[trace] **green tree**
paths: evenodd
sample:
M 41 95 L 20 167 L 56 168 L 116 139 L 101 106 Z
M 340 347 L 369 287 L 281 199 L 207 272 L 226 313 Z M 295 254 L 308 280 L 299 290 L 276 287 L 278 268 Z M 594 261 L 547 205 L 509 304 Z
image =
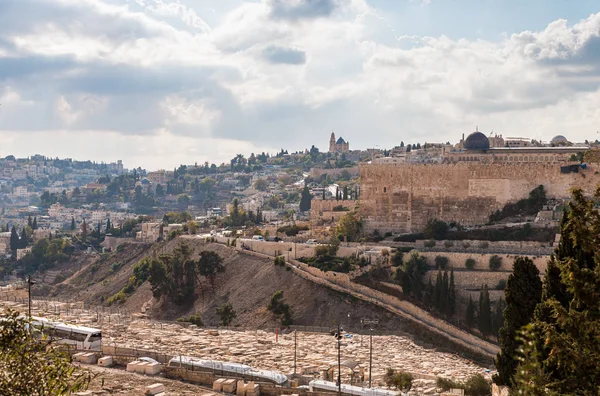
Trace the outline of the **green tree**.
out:
M 447 312 L 448 316 L 452 316 L 455 314 L 456 306 L 456 292 L 453 267 L 450 272 L 449 284 L 448 295 L 448 305 Z
M 21 235 L 19 241 L 19 248 L 22 249 L 26 248 L 28 244 L 28 237 L 25 226 L 22 230 Z
M 357 241 L 362 231 L 362 223 L 358 216 L 355 212 L 349 212 L 341 218 L 338 223 L 336 230 L 338 235 L 346 236 L 348 241 Z
M 20 242 L 19 241 L 19 236 L 14 225 L 13 226 L 11 230 L 10 241 L 10 248 L 12 251 L 16 251 L 19 247 Z
M 502 259 L 501 257 L 497 255 L 494 255 L 489 258 L 489 267 L 491 271 L 496 271 L 501 267 L 502 263 Z
M 485 337 L 491 334 L 492 330 L 491 317 L 491 305 L 490 301 L 488 287 L 486 283 L 482 288 L 479 299 L 478 322 L 478 327 L 480 331 Z
M 435 219 L 429 219 L 426 224 L 424 231 L 425 238 L 430 239 L 441 240 L 446 238 L 449 228 L 448 224 L 443 221 Z
M 398 267 L 402 265 L 403 263 L 403 252 L 400 250 L 398 249 L 394 251 L 394 253 L 391 258 L 391 263 L 394 267 Z
M 303 190 L 302 191 L 300 202 L 300 206 L 299 208 L 301 212 L 307 211 L 311 209 L 311 203 L 312 197 L 308 188 L 309 187 L 305 185 Z
M 513 272 L 509 277 L 504 291 L 506 306 L 503 315 L 504 323 L 499 332 L 500 352 L 494 361 L 498 372 L 494 377 L 494 382 L 499 385 L 513 386 L 515 373 L 518 365 L 517 352 L 520 345 L 517 340 L 518 331 L 533 319 L 535 309 L 541 300 L 542 290 L 542 283 L 539 276 L 539 271 L 531 259 L 524 257 L 517 257 L 513 264 Z
M 267 307 L 268 310 L 278 317 L 283 325 L 288 325 L 292 324 L 293 319 L 293 315 L 291 307 L 286 303 L 283 295 L 283 291 L 277 290 L 273 295 Z
M 403 289 L 403 293 L 407 295 L 412 295 L 420 299 L 422 290 L 422 278 L 427 270 L 427 266 L 426 257 L 419 255 L 417 251 L 413 251 L 403 265 L 396 270 L 396 279 L 399 280 Z
M 18 313 L 9 311 L 0 323 L 0 385 L 1 393 L 7 395 L 57 395 L 70 394 L 74 392 L 85 391 L 88 387 L 92 377 L 90 372 L 72 364 L 71 356 L 65 348 L 48 341 L 41 342 L 35 338 L 34 332 L 29 331 L 29 325 L 27 321 L 19 317 Z
M 197 271 L 200 276 L 207 277 L 210 281 L 212 287 L 214 288 L 214 282 L 217 274 L 224 272 L 225 268 L 222 263 L 223 261 L 222 257 L 213 251 L 204 251 L 200 253 L 200 257 L 197 263 Z
M 109 233 L 112 228 L 112 225 L 110 219 L 107 219 L 106 226 L 106 233 Z
M 35 230 L 38 228 L 37 219 L 37 217 L 35 217 L 32 223 L 32 229 Z
M 475 324 L 475 307 L 473 302 L 471 296 L 469 296 L 469 301 L 467 306 L 466 313 L 465 321 L 468 328 L 471 329 Z
M 158 184 L 157 185 L 155 191 L 156 198 L 157 197 L 163 197 L 165 194 L 164 187 L 162 185 Z
M 445 270 L 447 266 L 449 261 L 448 257 L 444 256 L 436 256 L 435 258 L 435 262 L 436 268 L 440 269 Z
M 84 219 L 82 223 L 81 229 L 82 231 L 82 238 L 85 239 L 87 238 L 88 232 L 88 228 L 85 219 Z
M 70 229 L 73 231 L 77 228 L 76 227 L 74 216 L 73 218 L 72 216 Z
M 233 308 L 232 304 L 228 302 L 223 304 L 219 307 L 216 309 L 216 313 L 220 316 L 220 325 L 225 326 L 229 326 L 237 316 L 236 313 Z
M 541 303 L 536 307 L 535 318 L 524 337 L 531 341 L 523 346 L 525 360 L 518 371 L 523 371 L 526 367 L 532 373 L 530 378 L 517 378 L 517 388 L 525 388 L 536 384 L 537 390 L 529 394 L 566 395 L 597 395 L 600 384 L 600 320 L 600 257 L 598 253 L 598 240 L 600 236 L 600 214 L 598 210 L 600 199 L 600 189 L 596 190 L 593 197 L 586 199 L 581 189 L 574 189 L 568 207 L 568 213 L 561 223 L 561 240 L 553 258 L 550 260 L 543 287 Z
M 443 279 L 441 269 L 438 269 L 438 273 L 436 278 L 436 282 L 434 288 L 434 295 L 433 300 L 435 308 L 439 311 L 443 300 L 442 297 L 442 285 Z

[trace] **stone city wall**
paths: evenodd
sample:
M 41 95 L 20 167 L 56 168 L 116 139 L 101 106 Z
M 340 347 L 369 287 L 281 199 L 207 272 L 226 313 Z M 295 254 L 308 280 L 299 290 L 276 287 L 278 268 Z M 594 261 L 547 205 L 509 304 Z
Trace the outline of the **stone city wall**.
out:
M 366 231 L 395 232 L 400 233 L 422 231 L 429 218 L 437 218 L 446 221 L 456 221 L 464 225 L 476 225 L 485 223 L 492 212 L 501 208 L 508 203 L 528 197 L 529 193 L 539 185 L 543 185 L 549 198 L 568 199 L 570 188 L 577 186 L 583 188 L 585 192 L 590 193 L 600 184 L 600 175 L 597 164 L 588 164 L 586 169 L 579 169 L 579 173 L 560 173 L 560 163 L 495 163 L 483 165 L 476 163 L 455 163 L 457 164 L 396 165 L 366 164 L 360 166 L 361 184 L 360 211 Z
M 314 198 L 311 202 L 311 220 L 319 220 L 317 219 L 331 220 L 333 216 L 334 220 L 336 220 L 345 215 L 349 211 L 334 211 L 333 208 L 340 206 L 349 209 L 350 212 L 355 209 L 359 201 L 353 200 L 314 200 Z
M 353 166 L 355 167 L 343 168 L 328 169 L 320 168 L 312 168 L 310 171 L 310 178 L 317 179 L 321 177 L 321 175 L 328 175 L 333 178 L 339 178 L 344 171 L 348 171 L 349 174 L 353 177 L 358 176 L 360 171 L 358 166 Z

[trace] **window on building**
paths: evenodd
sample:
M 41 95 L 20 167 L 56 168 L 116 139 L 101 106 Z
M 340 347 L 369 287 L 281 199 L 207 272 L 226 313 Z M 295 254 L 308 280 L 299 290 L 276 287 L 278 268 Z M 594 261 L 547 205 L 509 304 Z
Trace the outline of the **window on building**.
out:
M 387 191 L 387 187 L 384 187 L 383 190 L 384 193 L 388 192 Z

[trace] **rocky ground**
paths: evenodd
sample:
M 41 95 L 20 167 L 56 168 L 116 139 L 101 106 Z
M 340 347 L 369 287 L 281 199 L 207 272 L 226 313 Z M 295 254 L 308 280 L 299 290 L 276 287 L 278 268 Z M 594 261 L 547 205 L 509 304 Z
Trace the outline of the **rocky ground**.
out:
M 33 314 L 102 328 L 104 345 L 134 348 L 148 352 L 148 356 L 157 353 L 171 356 L 180 354 L 202 358 L 242 363 L 261 369 L 278 371 L 288 375 L 294 373 L 294 333 L 279 335 L 277 340 L 275 333 L 258 330 L 249 331 L 213 330 L 175 324 L 113 314 L 98 321 L 98 313 L 70 306 L 66 307 L 60 303 L 33 303 Z M 492 373 L 470 361 L 455 355 L 421 347 L 412 342 L 411 338 L 396 336 L 373 336 L 373 386 L 381 386 L 383 376 L 388 367 L 412 373 L 416 379 L 413 388 L 415 394 L 435 394 L 435 378 L 439 376 L 463 380 L 477 372 L 489 379 Z M 335 339 L 330 334 L 298 333 L 296 341 L 297 373 L 320 379 L 323 371 L 337 366 L 337 352 Z M 342 340 L 341 361 L 351 360 L 359 364 L 354 371 L 362 371 L 368 381 L 369 353 L 369 336 L 352 334 Z M 24 311 L 24 305 L 2 302 L 2 306 L 18 308 Z M 342 370 L 344 383 L 350 381 L 349 372 Z
M 147 386 L 157 383 L 164 384 L 167 395 L 172 396 L 181 396 L 185 395 L 204 396 L 215 395 L 215 392 L 207 388 L 159 377 L 149 377 L 144 375 L 126 372 L 124 370 L 85 365 L 85 368 L 90 369 L 95 376 L 91 383 L 87 393 L 89 395 L 107 396 L 112 395 L 143 396 Z

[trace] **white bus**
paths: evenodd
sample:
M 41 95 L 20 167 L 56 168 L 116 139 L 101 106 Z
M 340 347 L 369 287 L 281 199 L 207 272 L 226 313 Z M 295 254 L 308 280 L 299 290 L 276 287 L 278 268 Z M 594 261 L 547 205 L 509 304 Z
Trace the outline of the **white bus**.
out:
M 49 320 L 45 318 L 36 317 L 32 317 L 32 326 L 41 332 L 43 338 L 49 338 L 63 344 L 71 345 L 80 350 L 102 350 L 102 334 L 100 329 L 92 328 L 83 326 L 66 324 Z

